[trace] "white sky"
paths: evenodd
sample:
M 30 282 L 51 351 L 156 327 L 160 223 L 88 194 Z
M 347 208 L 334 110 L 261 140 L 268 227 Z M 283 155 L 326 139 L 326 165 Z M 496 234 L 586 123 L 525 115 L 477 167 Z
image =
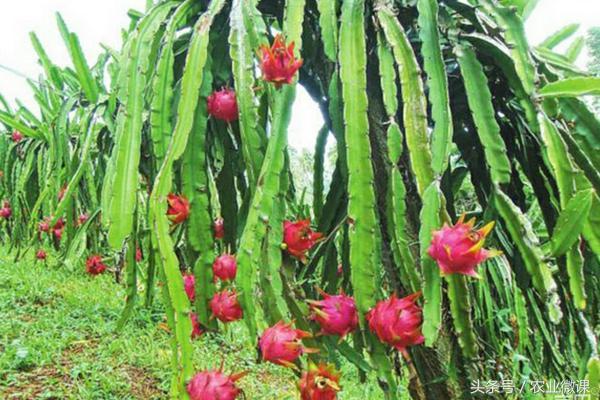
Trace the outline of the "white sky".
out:
M 53 62 L 60 65 L 66 65 L 70 63 L 68 55 L 56 26 L 54 14 L 57 10 L 62 14 L 70 30 L 78 34 L 82 46 L 90 64 L 94 62 L 102 50 L 99 44 L 101 42 L 118 49 L 121 43 L 120 30 L 128 24 L 127 10 L 132 8 L 142 10 L 145 5 L 145 0 L 20 0 L 14 1 L 0 0 L 4 5 L 0 5 L 0 14 L 2 18 L 0 25 L 0 65 L 14 69 L 29 77 L 36 77 L 41 73 L 41 69 L 37 64 L 37 58 L 30 43 L 28 32 L 35 31 Z M 531 43 L 536 44 L 561 27 L 571 23 L 581 23 L 580 33 L 584 33 L 591 26 L 600 26 L 600 0 L 540 0 L 538 6 L 527 21 L 526 28 Z M 305 90 L 299 90 L 290 127 L 290 143 L 293 147 L 313 149 L 316 135 L 323 123 L 318 107 L 311 101 Z M 28 105 L 34 104 L 29 88 L 22 78 L 0 69 L 0 92 L 11 102 L 17 97 Z M 585 54 L 578 63 L 584 66 Z

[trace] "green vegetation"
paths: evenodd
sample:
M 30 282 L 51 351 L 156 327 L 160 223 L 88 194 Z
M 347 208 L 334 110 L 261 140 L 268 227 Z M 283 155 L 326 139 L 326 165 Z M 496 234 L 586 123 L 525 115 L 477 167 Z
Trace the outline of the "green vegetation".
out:
M 84 399 L 88 400 L 163 399 L 168 392 L 170 379 L 170 358 L 169 335 L 164 312 L 159 300 L 149 309 L 140 308 L 135 310 L 128 325 L 120 332 L 116 332 L 116 325 L 121 313 L 125 290 L 124 284 L 116 284 L 113 273 L 92 277 L 84 273 L 83 268 L 73 271 L 60 264 L 55 265 L 25 260 L 16 263 L 5 254 L 0 260 L 0 332 L 0 398 L 7 400 L 26 399 Z M 248 399 L 296 399 L 296 377 L 291 370 L 281 368 L 268 363 L 257 363 L 258 352 L 247 345 L 247 336 L 241 322 L 218 334 L 207 334 L 194 342 L 193 355 L 194 366 L 197 370 L 218 368 L 223 361 L 225 371 L 248 371 L 249 375 L 238 383 Z M 343 361 L 342 399 L 383 399 L 382 393 L 373 381 L 361 384 L 354 368 Z M 0 255 L 6 250 L 0 247 Z
M 324 390 L 337 390 L 337 375 L 326 364 L 342 368 L 342 398 L 429 399 L 469 398 L 474 380 L 563 381 L 590 376 L 592 389 L 599 379 L 600 285 L 600 122 L 582 98 L 600 92 L 600 79 L 574 65 L 582 40 L 562 52 L 559 44 L 575 33 L 576 25 L 562 28 L 536 48 L 528 43 L 523 26 L 536 0 L 277 0 L 148 1 L 144 12 L 131 11 L 121 50 L 107 49 L 95 63 L 84 59 L 78 38 L 58 15 L 58 27 L 70 55 L 71 66 L 55 66 L 34 34 L 31 39 L 45 74 L 30 82 L 37 108 L 0 102 L 0 239 L 12 256 L 2 272 L 8 290 L 4 290 L 6 375 L 12 391 L 31 382 L 24 374 L 87 364 L 85 372 L 61 374 L 74 384 L 59 396 L 95 396 L 98 389 L 114 392 L 114 397 L 134 395 L 136 382 L 151 379 L 162 397 L 178 400 L 217 397 L 200 383 L 224 358 L 227 373 L 250 372 L 239 384 L 250 399 L 297 397 L 293 368 L 314 386 L 327 381 Z M 314 156 L 296 155 L 288 148 L 288 129 L 299 84 L 319 106 L 325 125 L 316 136 Z M 227 251 L 236 261 L 224 278 L 213 270 L 213 261 Z M 343 291 L 347 307 L 330 304 L 327 313 L 319 308 L 323 288 L 331 297 Z M 93 280 L 83 274 L 83 259 L 90 275 L 116 268 L 122 282 L 114 283 L 107 272 Z M 28 264 L 33 252 L 51 255 L 50 267 Z M 236 397 L 235 376 L 217 389 L 231 400 Z M 141 378 L 112 376 L 130 372 L 135 367 Z M 192 341 L 192 328 L 208 332 Z M 335 141 L 335 153 L 328 154 L 327 141 Z M 309 377 L 315 370 L 330 376 Z M 255 364 L 258 359 L 279 365 Z

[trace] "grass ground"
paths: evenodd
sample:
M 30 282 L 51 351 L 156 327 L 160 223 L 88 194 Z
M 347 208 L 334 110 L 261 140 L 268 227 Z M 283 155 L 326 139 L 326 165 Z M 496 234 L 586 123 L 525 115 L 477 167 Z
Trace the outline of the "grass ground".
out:
M 71 271 L 28 261 L 13 263 L 0 250 L 0 399 L 166 399 L 170 376 L 170 356 L 169 333 L 164 330 L 164 315 L 159 302 L 150 310 L 138 306 L 129 324 L 120 332 L 116 332 L 115 326 L 121 311 L 125 294 L 123 289 L 109 273 L 93 278 L 80 271 Z M 264 363 L 257 363 L 257 351 L 246 344 L 242 324 L 234 324 L 226 333 L 206 335 L 194 342 L 194 359 L 198 369 L 217 368 L 223 360 L 226 372 L 249 371 L 249 375 L 239 382 L 247 399 L 296 399 L 295 377 L 290 370 Z M 379 399 L 384 397 L 377 386 L 372 383 L 360 384 L 354 367 L 343 364 L 343 390 L 339 399 Z

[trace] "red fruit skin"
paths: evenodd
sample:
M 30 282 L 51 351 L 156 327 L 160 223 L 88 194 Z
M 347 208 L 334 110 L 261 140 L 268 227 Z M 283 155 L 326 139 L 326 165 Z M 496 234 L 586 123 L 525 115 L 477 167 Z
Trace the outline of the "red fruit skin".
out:
M 86 223 L 89 219 L 89 215 L 87 213 L 83 213 L 78 217 L 78 221 L 79 225 L 82 225 Z
M 294 222 L 288 221 L 284 221 L 284 241 L 287 252 L 292 256 L 303 262 L 306 262 L 306 253 L 322 238 L 322 234 L 317 232 L 313 232 L 310 227 L 310 219 L 302 220 Z
M 11 138 L 14 141 L 12 142 L 18 143 L 24 138 L 23 134 L 19 131 L 18 130 L 14 130 L 12 133 Z
M 494 256 L 497 253 L 483 248 L 484 240 L 493 227 L 493 222 L 478 230 L 473 230 L 474 220 L 463 223 L 464 215 L 455 225 L 449 226 L 446 224 L 439 230 L 433 232 L 431 244 L 428 250 L 429 256 L 436 260 L 443 275 L 460 274 L 476 277 L 478 276 L 476 270 L 477 265 L 489 258 Z
M 375 307 L 368 312 L 366 316 L 370 330 L 383 342 L 392 346 L 401 351 L 405 351 L 407 347 L 424 343 L 424 338 L 421 333 L 422 315 L 422 309 L 414 303 L 421 293 L 417 292 L 406 297 L 399 299 L 393 294 L 389 299 L 378 302 Z
M 65 225 L 65 222 L 63 218 L 59 218 L 55 224 L 52 228 L 52 229 L 53 234 L 60 243 L 60 239 L 61 241 Z
M 285 324 L 282 320 L 273 326 L 266 329 L 261 336 L 259 340 L 259 345 L 260 351 L 264 360 L 280 365 L 288 367 L 294 367 L 293 362 L 297 359 L 307 350 L 301 343 L 301 339 L 311 336 L 310 333 L 297 329 L 292 328 L 291 324 Z
M 86 262 L 86 272 L 91 275 L 95 276 L 100 274 L 104 272 L 107 268 L 107 267 L 102 261 L 102 257 L 99 255 L 93 255 L 89 257 L 88 258 Z
M 225 235 L 224 226 L 224 222 L 223 218 L 216 218 L 213 224 L 214 237 L 218 240 L 222 240 L 223 239 Z
M 47 256 L 46 252 L 45 251 L 40 249 L 40 250 L 37 251 L 36 255 L 36 259 L 41 261 L 46 260 Z
M 183 275 L 184 287 L 185 291 L 190 302 L 194 302 L 195 298 L 195 276 L 192 274 L 185 274 Z
M 359 322 L 357 309 L 353 298 L 344 294 L 336 295 L 332 295 L 322 292 L 324 299 L 320 301 L 309 301 L 312 312 L 311 319 L 315 320 L 321 328 L 321 333 L 325 335 L 336 335 L 343 338 L 349 333 L 355 330 Z
M 136 247 L 135 259 L 138 263 L 142 261 L 143 259 L 143 254 L 141 249 L 138 245 L 138 247 Z
M 208 97 L 207 101 L 208 113 L 217 119 L 227 122 L 231 122 L 238 119 L 238 110 L 235 91 L 227 88 L 223 88 L 219 91 L 215 91 Z
M 223 374 L 221 371 L 214 370 L 210 371 L 205 371 L 197 373 L 190 381 L 187 386 L 187 391 L 191 400 L 235 400 L 238 396 L 240 392 L 235 383 L 243 374 L 239 374 L 230 376 Z
M 191 313 L 190 314 L 190 319 L 192 326 L 191 339 L 193 340 L 198 338 L 204 333 L 198 321 L 197 314 L 193 312 Z
M 4 201 L 3 203 L 3 207 L 1 208 L 0 209 L 0 218 L 2 218 L 8 220 L 12 215 L 12 210 L 8 201 Z
M 167 197 L 168 206 L 167 215 L 171 222 L 175 225 L 182 223 L 189 217 L 190 208 L 189 201 L 185 197 L 177 195 L 170 193 Z
M 321 363 L 318 366 L 313 363 L 309 363 L 308 371 L 304 371 L 298 385 L 301 396 L 301 400 L 333 400 L 337 399 L 337 394 L 341 389 L 339 385 L 340 374 L 335 368 L 335 366 Z
M 232 281 L 235 279 L 237 271 L 237 262 L 235 256 L 225 253 L 215 259 L 212 266 L 214 282 L 218 279 L 225 281 Z
M 282 35 L 278 34 L 275 38 L 271 48 L 266 45 L 261 46 L 260 66 L 264 80 L 275 84 L 276 88 L 280 88 L 284 84 L 291 84 L 296 73 L 303 64 L 303 60 L 295 58 L 294 51 L 295 43 L 293 42 L 286 46 L 285 40 Z
M 239 320 L 243 317 L 243 311 L 238 301 L 237 294 L 235 291 L 224 290 L 224 291 L 215 293 L 210 302 L 210 306 L 212 313 L 212 315 L 224 323 L 227 323 Z
M 38 228 L 39 226 L 39 231 L 42 232 L 46 233 L 49 232 L 50 229 L 49 220 L 50 219 L 46 218 L 41 222 L 39 223 Z

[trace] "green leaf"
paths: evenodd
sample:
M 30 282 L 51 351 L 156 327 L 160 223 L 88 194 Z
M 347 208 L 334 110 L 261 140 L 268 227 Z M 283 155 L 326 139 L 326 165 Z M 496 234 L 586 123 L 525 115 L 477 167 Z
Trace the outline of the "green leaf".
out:
M 548 265 L 544 260 L 544 256 L 540 247 L 539 241 L 532 228 L 531 223 L 518 207 L 513 203 L 511 199 L 496 186 L 495 188 L 494 203 L 498 212 L 502 218 L 512 239 L 514 242 L 525 264 L 526 268 L 532 279 L 533 285 L 541 296 L 549 296 L 556 291 L 556 284 L 552 276 L 551 270 Z
M 438 182 L 434 181 L 427 189 L 423 196 L 423 206 L 420 213 L 421 226 L 419 232 L 420 251 L 423 280 L 422 286 L 425 303 L 423 309 L 423 327 L 422 329 L 426 345 L 431 347 L 437 340 L 442 319 L 442 290 L 440 270 L 437 262 L 430 257 L 427 252 L 431 242 L 433 231 L 440 228 L 442 224 L 440 215 L 442 208 L 442 194 Z
M 330 61 L 337 61 L 338 45 L 338 0 L 317 0 L 317 5 L 319 12 L 319 24 L 322 32 L 321 36 L 324 44 L 324 52 Z
M 150 57 L 151 47 L 155 34 L 161 26 L 165 18 L 175 3 L 169 2 L 158 5 L 146 16 L 141 21 L 131 41 L 126 68 L 122 73 L 124 80 L 121 89 L 122 95 L 118 118 L 117 139 L 113 150 L 114 164 L 113 176 L 111 183 L 111 196 L 109 209 L 103 211 L 109 220 L 109 228 L 108 237 L 110 245 L 114 248 L 121 248 L 126 237 L 131 233 L 133 225 L 133 218 L 139 181 L 139 173 L 140 151 L 145 105 L 143 93 L 146 88 L 148 72 L 151 66 Z M 190 117 L 193 117 L 194 109 L 190 109 Z
M 92 75 L 91 71 L 88 65 L 80 45 L 78 37 L 73 33 L 69 32 L 67 27 L 59 12 L 56 15 L 58 25 L 66 45 L 76 72 L 80 85 L 88 100 L 94 105 L 98 100 L 99 94 L 99 89 L 96 81 Z
M 464 82 L 469 106 L 472 113 L 479 137 L 484 147 L 485 158 L 490 167 L 492 181 L 500 183 L 509 183 L 511 176 L 511 168 L 503 139 L 500 133 L 500 128 L 496 120 L 496 114 L 492 102 L 492 96 L 488 86 L 488 82 L 481 65 L 477 59 L 475 53 L 469 44 L 456 44 L 455 48 Z
M 499 26 L 504 29 L 505 39 L 510 49 L 515 65 L 516 71 L 522 82 L 523 87 L 526 93 L 530 95 L 534 92 L 535 88 L 536 72 L 533 60 L 530 53 L 530 49 L 525 32 L 523 21 L 516 9 L 499 5 L 489 0 L 481 0 L 482 5 L 490 15 L 494 16 Z
M 20 121 L 19 119 L 12 116 L 8 113 L 0 110 L 0 122 L 4 123 L 10 127 L 19 131 L 26 136 L 38 139 L 42 139 L 44 137 L 39 132 L 29 127 Z
M 565 40 L 572 36 L 579 28 L 581 24 L 569 24 L 558 30 L 552 34 L 540 44 L 541 47 L 545 47 L 549 49 L 552 49 L 557 46 Z
M 470 294 L 467 283 L 467 277 L 457 274 L 447 275 L 446 280 L 448 284 L 448 297 L 450 301 L 450 309 L 454 325 L 455 331 L 458 337 L 459 344 L 462 349 L 464 354 L 467 359 L 474 359 L 477 355 L 478 351 L 477 346 L 477 340 L 471 316 Z
M 255 89 L 253 53 L 258 50 L 251 47 L 246 18 L 244 18 L 245 9 L 243 0 L 233 0 L 230 16 L 230 34 L 229 38 L 230 50 L 239 116 L 242 152 L 245 161 L 249 167 L 247 170 L 249 183 L 251 188 L 255 186 L 257 182 L 264 155 L 263 139 L 259 134 L 257 126 L 258 115 L 254 91 Z
M 383 29 L 386 38 L 392 49 L 398 67 L 404 104 L 403 116 L 406 141 L 409 152 L 412 170 L 416 178 L 418 191 L 422 195 L 432 181 L 434 174 L 431 163 L 431 153 L 428 138 L 427 115 L 426 102 L 420 68 L 418 64 L 412 47 L 404 30 L 398 21 L 388 1 L 379 1 L 376 6 L 377 17 Z
M 559 256 L 565 254 L 570 247 L 577 241 L 589 214 L 591 208 L 594 190 L 590 189 L 589 190 L 581 191 L 577 193 L 570 199 L 561 213 L 554 229 L 554 233 L 551 240 L 552 246 L 552 252 L 554 256 Z
M 419 13 L 418 22 L 420 28 L 419 35 L 422 44 L 421 51 L 423 56 L 424 68 L 428 78 L 429 98 L 431 105 L 434 127 L 431 137 L 432 167 L 436 175 L 441 175 L 447 166 L 452 138 L 453 126 L 449 100 L 448 85 L 444 60 L 441 52 L 438 16 L 438 0 L 418 0 L 417 7 Z
M 162 279 L 167 281 L 163 293 L 168 309 L 169 322 L 175 333 L 173 346 L 174 368 L 177 372 L 172 380 L 171 395 L 175 398 L 185 398 L 187 394 L 185 387 L 193 372 L 192 354 L 193 355 L 190 333 L 192 328 L 190 320 L 190 304 L 185 292 L 178 259 L 174 249 L 175 244 L 170 234 L 170 224 L 166 214 L 166 197 L 171 190 L 173 165 L 183 154 L 193 127 L 197 109 L 205 65 L 208 57 L 208 46 L 211 26 L 215 17 L 224 6 L 225 0 L 213 0 L 206 11 L 197 21 L 193 29 L 182 77 L 181 94 L 177 110 L 177 121 L 167 153 L 155 181 L 149 202 L 150 228 L 153 246 L 157 251 L 156 260 L 160 262 Z M 162 3 L 152 10 L 160 9 Z
M 568 97 L 574 97 L 586 95 L 600 95 L 600 78 L 592 77 L 578 77 L 574 78 L 569 78 L 549 83 L 544 86 L 539 92 L 539 96 Z
M 583 49 L 585 48 L 586 42 L 584 37 L 579 37 L 573 40 L 573 41 L 567 49 L 565 53 L 565 57 L 567 57 L 571 63 L 575 63 L 579 57 Z

